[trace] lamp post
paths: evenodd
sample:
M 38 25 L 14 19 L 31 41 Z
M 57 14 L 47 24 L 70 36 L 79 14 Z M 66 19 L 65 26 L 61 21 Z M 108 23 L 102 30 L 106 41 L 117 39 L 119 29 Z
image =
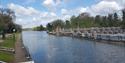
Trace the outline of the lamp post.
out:
M 13 32 L 13 38 L 15 42 L 15 33 L 16 29 L 14 27 Z

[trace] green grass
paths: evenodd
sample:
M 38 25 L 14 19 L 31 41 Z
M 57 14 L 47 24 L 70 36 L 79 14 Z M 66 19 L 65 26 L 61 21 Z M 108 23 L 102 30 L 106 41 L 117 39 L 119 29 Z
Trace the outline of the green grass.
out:
M 4 52 L 0 51 L 0 61 L 8 62 L 12 62 L 14 59 L 14 55 L 7 52 Z
M 15 41 L 16 37 L 14 40 L 13 34 L 11 37 L 6 37 L 6 38 L 3 43 L 1 43 L 2 48 L 3 47 L 14 48 L 15 46 Z M 16 34 L 15 34 L 16 36 L 18 35 Z
M 5 38 L 4 42 L 1 43 L 0 46 L 4 47 L 13 48 L 15 47 L 15 43 L 18 35 L 18 33 L 15 34 L 15 38 L 14 40 L 14 35 L 10 36 L 11 37 L 6 37 L 6 40 Z M 13 63 L 11 62 L 14 61 L 14 55 L 11 53 L 6 52 L 2 51 L 0 51 L 0 61 L 4 61 L 9 63 L 9 62 Z
M 6 38 L 4 42 L 3 42 L 1 46 L 10 48 L 14 48 L 14 46 L 15 42 L 13 38 Z

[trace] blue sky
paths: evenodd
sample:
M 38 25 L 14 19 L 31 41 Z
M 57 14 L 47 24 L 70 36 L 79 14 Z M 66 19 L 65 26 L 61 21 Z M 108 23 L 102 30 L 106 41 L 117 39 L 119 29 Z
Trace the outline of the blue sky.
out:
M 14 12 L 15 10 L 16 17 L 16 21 L 14 22 L 23 26 L 23 28 L 29 28 L 33 27 L 38 26 L 41 24 L 45 27 L 48 22 L 51 22 L 56 19 L 61 19 L 65 21 L 66 20 L 71 19 L 69 18 L 73 15 L 77 15 L 76 16 L 81 13 L 86 12 L 90 13 L 93 17 L 94 16 L 98 14 L 103 15 L 107 15 L 108 13 L 112 13 L 117 12 L 123 8 L 125 4 L 125 0 L 1 0 L 0 3 L 0 7 L 9 8 L 13 10 Z

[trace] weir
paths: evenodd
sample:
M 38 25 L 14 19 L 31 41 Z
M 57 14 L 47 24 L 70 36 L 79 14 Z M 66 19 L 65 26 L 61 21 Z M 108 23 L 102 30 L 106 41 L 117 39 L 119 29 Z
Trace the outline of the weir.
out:
M 70 28 L 68 32 L 68 29 L 64 30 L 66 29 L 61 30 L 63 31 L 57 32 L 58 31 L 54 32 L 50 32 L 49 34 L 57 35 L 68 36 L 78 37 L 87 38 L 99 40 L 105 40 L 116 41 L 120 41 L 124 42 L 125 40 L 125 30 L 119 27 L 103 27 L 101 28 L 97 27 L 94 27 L 90 28 L 80 28 L 79 30 L 77 29 L 72 29 L 72 32 Z

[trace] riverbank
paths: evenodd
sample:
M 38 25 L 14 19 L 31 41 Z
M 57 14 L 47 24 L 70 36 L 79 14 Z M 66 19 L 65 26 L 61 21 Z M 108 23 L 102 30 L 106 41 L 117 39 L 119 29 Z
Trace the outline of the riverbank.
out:
M 77 29 L 79 28 L 73 29 L 67 29 L 57 30 L 53 30 L 53 32 L 48 32 L 49 34 L 63 36 L 68 36 L 75 37 L 86 38 L 94 40 L 101 40 L 110 41 L 121 42 L 125 42 L 125 29 L 124 29 L 120 27 L 100 27 L 102 28 L 98 27 L 93 27 L 89 28 L 81 28 Z
M 15 44 L 15 63 L 23 62 L 30 61 L 31 60 L 30 55 L 24 46 L 22 40 L 21 34 L 20 33 Z
M 48 34 L 59 36 L 64 36 L 73 37 L 86 39 L 90 40 L 103 41 L 107 41 L 110 42 L 108 41 L 113 42 L 125 42 L 125 33 L 121 33 L 113 34 L 114 33 L 110 34 L 98 33 L 88 33 L 74 32 L 48 32 Z
M 0 48 L 0 61 L 3 61 L 9 63 L 14 63 L 14 55 L 15 41 L 16 37 L 17 37 L 17 34 L 14 35 L 16 36 L 15 39 L 14 39 L 13 35 L 14 36 L 13 34 L 6 34 L 6 39 L 2 40 L 1 38 L 0 41 L 1 39 Z
M 17 33 L 13 34 L 8 34 L 6 35 L 6 39 L 4 40 L 0 39 L 1 40 L 0 45 L 0 61 L 3 61 L 9 63 L 14 63 L 25 62 L 31 60 L 30 56 L 23 44 L 22 39 L 20 38 L 22 38 L 20 33 Z

